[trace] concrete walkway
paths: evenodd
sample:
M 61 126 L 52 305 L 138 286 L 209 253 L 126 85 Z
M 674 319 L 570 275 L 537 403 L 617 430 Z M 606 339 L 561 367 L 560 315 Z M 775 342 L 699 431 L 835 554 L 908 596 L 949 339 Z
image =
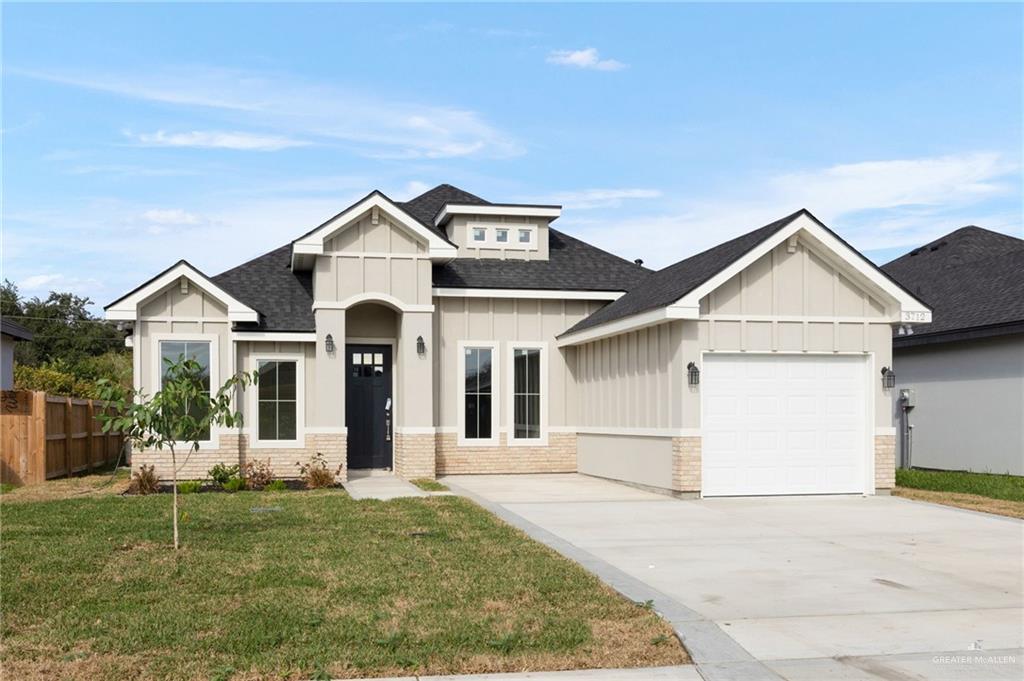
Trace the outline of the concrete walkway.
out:
M 531 476 L 458 476 L 441 479 L 454 491 L 469 495 L 503 518 L 576 561 L 633 600 L 653 600 L 658 611 L 678 630 L 704 679 L 816 679 L 867 680 L 1024 679 L 1024 522 L 890 497 L 801 497 L 677 500 L 577 474 Z
M 425 497 L 430 495 L 414 485 L 386 471 L 363 471 L 357 470 L 348 472 L 349 480 L 342 485 L 353 499 L 370 499 L 387 500 L 405 497 Z

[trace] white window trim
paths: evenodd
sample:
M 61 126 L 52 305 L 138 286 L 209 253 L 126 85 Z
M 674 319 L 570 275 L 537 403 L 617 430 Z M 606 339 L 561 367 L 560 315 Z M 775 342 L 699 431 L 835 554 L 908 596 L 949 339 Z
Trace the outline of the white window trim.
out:
M 509 343 L 507 354 L 507 364 L 509 372 L 507 410 L 507 442 L 510 447 L 521 446 L 548 446 L 548 404 L 550 396 L 550 391 L 548 373 L 548 343 L 541 341 L 533 342 L 515 341 Z M 515 394 L 514 360 L 516 349 L 540 349 L 540 438 L 515 438 L 514 398 Z
M 233 322 L 258 322 L 258 313 L 228 294 L 200 271 L 185 261 L 179 262 L 148 281 L 132 292 L 111 303 L 104 308 L 106 319 L 120 321 L 135 321 L 138 317 L 139 308 L 160 292 L 179 281 L 183 277 L 194 284 L 205 293 L 227 307 L 227 318 Z
M 260 361 L 296 361 L 296 438 L 292 440 L 263 440 L 259 438 L 259 388 L 258 384 L 249 388 L 250 395 L 247 401 L 248 414 L 244 424 L 249 440 L 249 446 L 253 449 L 291 449 L 304 448 L 305 438 L 305 380 L 304 353 L 294 352 L 262 351 L 250 355 L 251 365 L 249 371 L 258 371 Z
M 500 372 L 501 362 L 499 348 L 500 344 L 496 341 L 491 340 L 479 341 L 467 341 L 458 341 L 458 354 L 456 383 L 457 393 L 457 446 L 469 447 L 482 446 L 500 446 L 500 415 L 501 393 Z M 491 357 L 492 365 L 492 381 L 491 394 L 492 398 L 491 413 L 492 426 L 491 430 L 492 436 L 486 439 L 479 438 L 473 439 L 466 439 L 465 433 L 465 350 L 471 348 L 490 349 L 492 353 Z
M 162 389 L 162 365 L 160 344 L 165 341 L 176 342 L 210 342 L 210 375 L 211 397 L 222 386 L 219 363 L 219 350 L 220 334 L 188 333 L 156 333 L 149 336 L 153 343 L 151 365 L 153 381 L 156 388 L 153 392 Z M 222 428 L 211 425 L 210 432 L 210 440 L 198 442 L 200 449 L 219 449 L 219 436 L 227 431 Z
M 434 225 L 439 226 L 455 215 L 506 216 L 523 217 L 531 217 L 557 219 L 561 214 L 561 206 L 553 206 L 504 205 L 500 204 L 481 205 L 470 204 L 446 204 L 434 219 Z
M 538 224 L 528 223 L 503 223 L 474 221 L 466 223 L 466 248 L 493 249 L 515 251 L 538 251 L 539 229 Z M 509 234 L 509 240 L 505 242 L 498 242 L 497 237 L 497 229 L 507 230 Z M 519 241 L 519 230 L 528 230 L 530 234 L 530 241 L 526 243 Z M 474 239 L 474 232 L 477 228 L 485 230 L 485 239 L 481 242 Z

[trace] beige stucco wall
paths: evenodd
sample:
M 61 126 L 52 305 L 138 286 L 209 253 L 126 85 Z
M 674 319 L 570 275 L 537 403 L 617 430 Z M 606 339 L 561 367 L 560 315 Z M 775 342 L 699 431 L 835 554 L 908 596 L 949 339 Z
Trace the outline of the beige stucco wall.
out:
M 446 226 L 446 232 L 450 241 L 458 246 L 458 258 L 489 258 L 531 260 L 547 260 L 549 256 L 549 222 L 547 218 L 534 217 L 457 215 L 452 217 Z M 510 227 L 510 238 L 515 238 L 515 227 L 522 225 L 532 225 L 537 227 L 537 248 L 533 250 L 514 248 L 477 248 L 469 241 L 467 226 L 473 223 L 483 223 L 487 225 L 500 225 Z
M 579 473 L 600 477 L 626 481 L 662 489 L 671 489 L 673 480 L 673 457 L 672 438 L 619 435 L 604 435 L 583 432 L 577 436 L 577 457 Z

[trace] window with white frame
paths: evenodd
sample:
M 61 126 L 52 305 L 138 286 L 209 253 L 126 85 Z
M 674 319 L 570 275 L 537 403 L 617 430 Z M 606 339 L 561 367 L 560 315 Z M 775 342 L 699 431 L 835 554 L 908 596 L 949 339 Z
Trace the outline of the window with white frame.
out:
M 203 388 L 201 393 L 207 399 L 203 402 L 186 406 L 187 412 L 195 418 L 200 419 L 205 416 L 211 389 L 211 343 L 207 341 L 175 340 L 161 340 L 159 344 L 161 390 L 169 367 L 184 360 L 192 360 L 198 364 Z M 210 440 L 210 430 L 208 424 L 200 439 L 205 440 Z
M 542 393 L 542 349 L 538 347 L 515 347 L 513 353 L 513 439 L 541 439 Z
M 534 225 L 521 225 L 502 223 L 497 224 L 477 223 L 470 223 L 466 226 L 467 232 L 467 246 L 474 248 L 488 248 L 518 250 L 533 250 L 537 248 L 538 234 L 538 227 Z
M 259 379 L 258 383 L 257 438 L 262 441 L 293 441 L 297 439 L 297 377 L 298 369 L 296 360 L 260 360 L 258 364 Z
M 493 426 L 495 412 L 493 400 L 493 382 L 494 350 L 490 347 L 465 347 L 464 352 L 464 403 L 462 407 L 464 411 L 464 430 L 462 435 L 465 440 L 489 440 L 494 437 Z

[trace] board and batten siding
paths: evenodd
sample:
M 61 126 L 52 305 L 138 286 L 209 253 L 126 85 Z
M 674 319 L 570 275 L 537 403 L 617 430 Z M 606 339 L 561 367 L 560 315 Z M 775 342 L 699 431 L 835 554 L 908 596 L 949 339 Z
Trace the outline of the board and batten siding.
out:
M 486 258 L 532 260 L 549 260 L 549 223 L 547 218 L 511 216 L 490 216 L 456 215 L 451 218 L 446 230 L 450 240 L 458 247 L 458 258 Z M 531 224 L 537 228 L 537 248 L 532 250 L 512 248 L 478 248 L 468 241 L 468 224 L 500 225 L 510 229 L 510 239 L 516 238 L 515 227 Z
M 460 341 L 495 342 L 499 344 L 497 361 L 500 374 L 499 429 L 508 428 L 507 408 L 512 384 L 509 348 L 512 342 L 539 342 L 547 344 L 548 386 L 543 401 L 547 412 L 549 428 L 563 428 L 576 425 L 575 406 L 578 398 L 572 367 L 575 348 L 558 348 L 555 344 L 556 336 L 601 306 L 600 301 L 550 300 L 494 298 L 440 298 L 435 298 L 434 329 L 434 384 L 438 398 L 434 405 L 434 422 L 443 431 L 455 432 L 458 424 L 458 350 Z
M 892 366 L 891 319 L 884 304 L 869 291 L 856 284 L 828 259 L 811 248 L 801 238 L 794 253 L 782 243 L 700 301 L 701 320 L 684 324 L 682 347 L 685 362 L 698 362 L 702 352 L 864 353 L 874 355 L 873 370 L 877 374 L 883 366 Z M 880 380 L 873 380 L 876 428 L 892 429 L 893 421 L 892 395 L 883 389 Z M 684 428 L 700 428 L 700 391 L 685 392 L 682 412 Z
M 324 255 L 317 257 L 313 272 L 314 297 L 316 301 L 345 301 L 353 296 L 365 293 L 383 293 L 409 305 L 431 305 L 431 265 L 426 244 L 389 220 L 387 214 L 380 211 L 376 225 L 368 214 L 325 242 Z

